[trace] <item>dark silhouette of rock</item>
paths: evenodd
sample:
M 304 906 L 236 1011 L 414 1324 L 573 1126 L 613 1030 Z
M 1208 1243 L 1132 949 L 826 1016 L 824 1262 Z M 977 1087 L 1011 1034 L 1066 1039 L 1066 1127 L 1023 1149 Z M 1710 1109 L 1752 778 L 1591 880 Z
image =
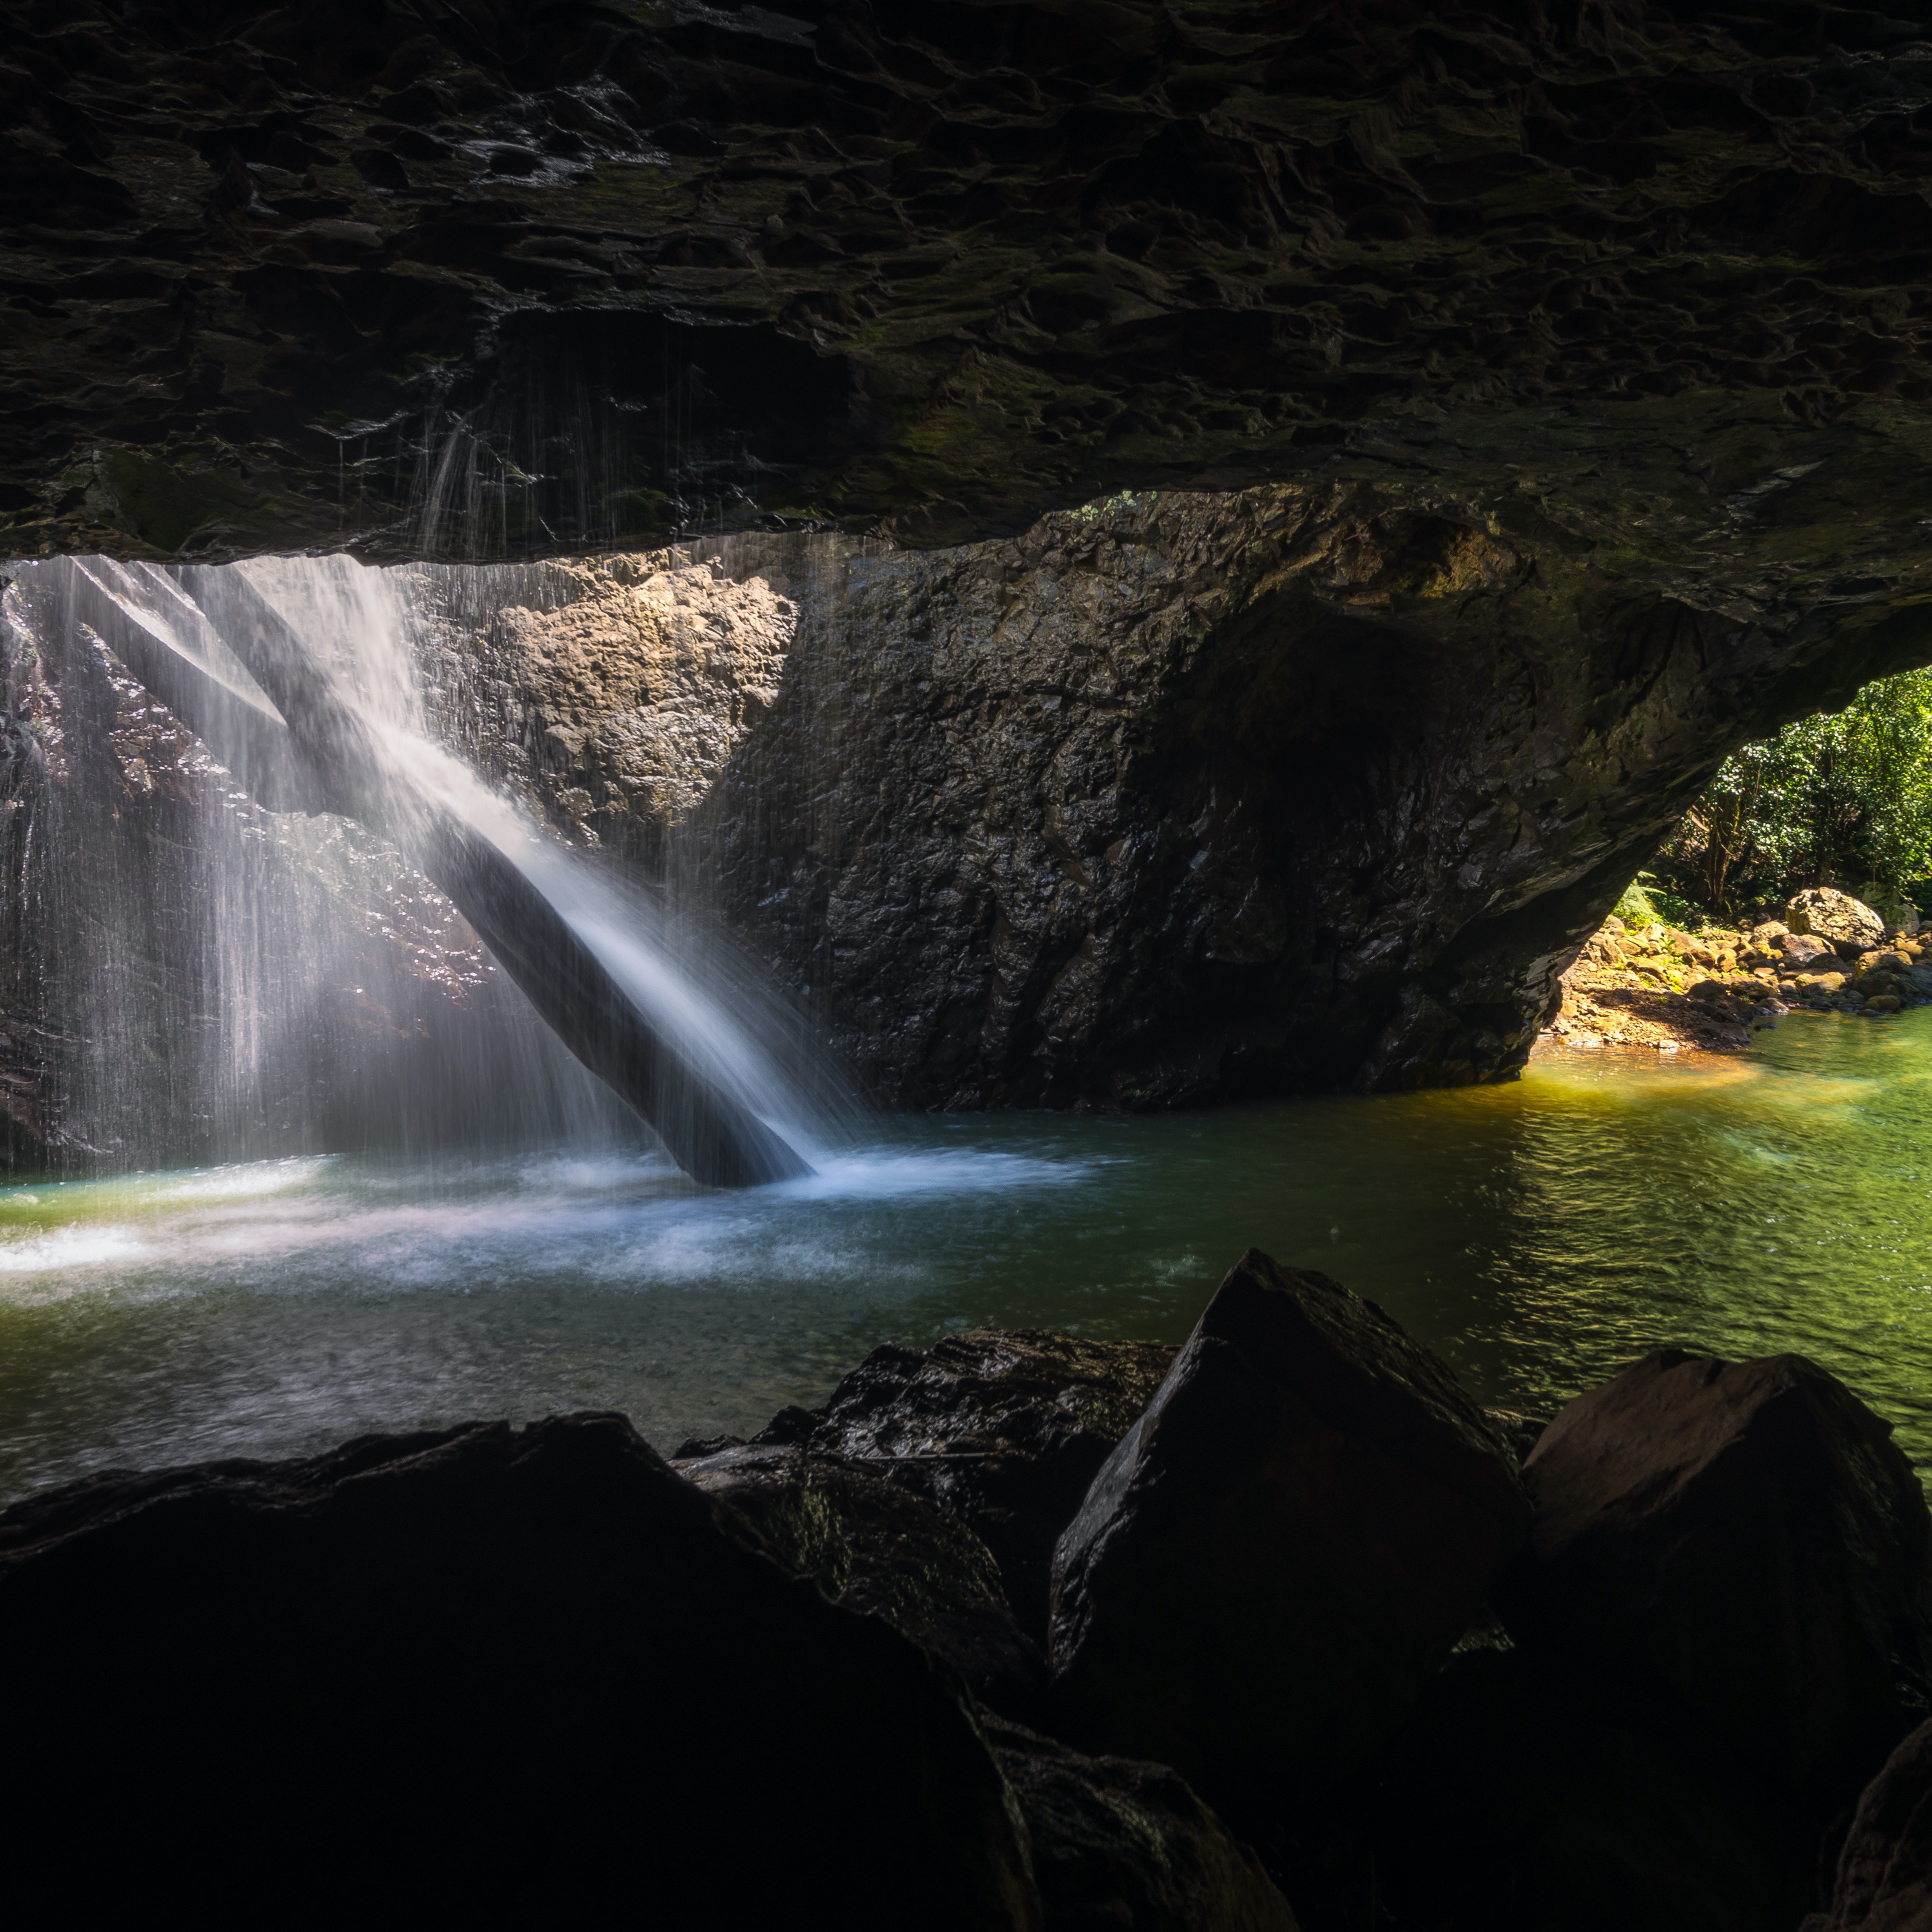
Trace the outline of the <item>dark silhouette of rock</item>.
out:
M 875 1614 L 952 1670 L 989 1705 L 1019 1718 L 1033 1715 L 1044 1682 L 1040 1646 L 1021 1632 L 1003 1589 L 998 1566 L 985 1544 L 952 1514 L 866 1465 L 784 1446 L 732 1446 L 677 1466 L 687 1480 L 748 1519 L 784 1568 L 812 1576 L 832 1600 L 857 1614 Z
M 855 1458 L 944 1505 L 992 1549 L 1022 1628 L 1044 1642 L 1052 1550 L 1108 1455 L 1150 1400 L 1177 1352 L 1170 1344 L 1094 1342 L 1051 1330 L 987 1330 L 951 1336 L 925 1353 L 888 1345 L 874 1350 L 838 1386 L 820 1412 L 782 1411 L 759 1440 L 809 1442 L 814 1450 Z
M 1920 1725 L 1898 1745 L 1862 1797 L 1839 1862 L 1836 1887 L 1829 1916 L 1819 1922 L 1821 1932 L 1922 1932 L 1932 1923 L 1932 1721 Z
M 1802 1796 L 1823 1817 L 1847 1803 L 1911 1721 L 1897 1670 L 1923 1671 L 1932 1526 L 1918 1479 L 1884 1423 L 1831 1375 L 1797 1354 L 1736 1364 L 1664 1349 L 1568 1405 L 1544 1434 L 1523 1468 L 1536 1513 L 1529 1546 L 1498 1594 L 1498 1609 L 1517 1639 L 1655 1692 L 1706 1723 L 1758 1772 Z
M 1087 1756 L 1015 1723 L 988 1718 L 983 1725 L 996 1759 L 1018 1798 L 1029 1832 L 1048 1932 L 1297 1932 L 1295 1916 L 1252 1850 L 1238 1840 L 1179 1775 L 1166 1766 L 1112 1756 Z
M 1150 1406 L 1108 1459 L 1056 1550 L 1051 1653 L 1055 1729 L 1081 1744 L 1170 1762 L 1239 1822 L 1268 1795 L 1331 1780 L 1366 1763 L 1480 1612 L 1492 1580 L 1520 1546 L 1529 1514 L 1510 1453 L 1447 1367 L 1380 1310 L 1322 1276 L 1286 1269 L 1250 1250 L 1224 1280 Z
M 650 1918 L 666 1926 L 812 1924 L 836 1899 L 842 1924 L 1032 1929 L 1040 1916 L 1009 1794 L 951 1679 L 878 1617 L 854 1616 L 776 1567 L 742 1522 L 671 1472 L 620 1416 L 589 1415 L 362 1440 L 310 1462 L 215 1463 L 150 1475 L 108 1474 L 45 1494 L 0 1516 L 0 1641 L 14 1660 L 0 1796 L 14 1846 L 9 1904 L 25 1923 L 179 1910 L 215 1916 L 415 1917 L 426 1923 Z
M 1520 1650 L 1483 1648 L 1457 1655 L 1432 1682 L 1376 1766 L 1372 1798 L 1379 1886 L 1396 1925 L 1484 1932 L 1792 1932 L 1816 1894 L 1816 1834 L 1792 1828 L 1778 1805 L 1679 1708 L 1634 1698 L 1556 1660 Z

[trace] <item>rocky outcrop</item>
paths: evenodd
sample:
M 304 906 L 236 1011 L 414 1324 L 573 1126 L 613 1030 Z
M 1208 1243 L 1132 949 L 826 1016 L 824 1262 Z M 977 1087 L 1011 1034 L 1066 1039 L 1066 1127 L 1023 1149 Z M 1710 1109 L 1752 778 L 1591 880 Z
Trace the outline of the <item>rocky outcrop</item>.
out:
M 730 1447 L 674 1465 L 688 1481 L 748 1521 L 778 1561 L 794 1574 L 812 1576 L 831 1599 L 854 1613 L 876 1615 L 956 1675 L 985 1702 L 1018 1718 L 1035 1717 L 1045 1676 L 1040 1647 L 1021 1630 L 1005 1596 L 998 1567 L 986 1546 L 958 1518 L 865 1463 L 773 1444 Z
M 99 15 L 13 0 L 0 68 L 8 131 L 6 500 L 13 548 L 286 549 L 351 540 L 386 548 L 579 544 L 723 514 L 884 518 L 926 540 L 958 541 L 1123 487 L 1238 487 L 1336 462 L 1387 476 L 1479 472 L 1529 513 L 1587 502 L 1652 559 L 1690 499 L 1714 530 L 1808 522 L 1820 559 L 1850 543 L 1858 512 L 1832 482 L 1803 476 L 1808 434 L 1843 430 L 1844 465 L 1906 530 L 1926 379 L 1921 115 L 1932 78 L 1921 24 L 1876 12 L 1738 4 L 1720 15 L 1632 0 L 1580 12 L 1394 1 L 1220 20 L 1148 0 L 1036 9 L 934 0 L 606 8 L 568 0 L 541 14 L 488 0 L 446 17 L 380 4 L 360 11 L 352 46 L 326 9 Z
M 889 1345 L 875 1350 L 841 1383 L 821 1409 L 784 1411 L 760 1438 L 808 1444 L 815 1453 L 853 1459 L 940 1504 L 991 1549 L 1022 1628 L 1044 1646 L 1052 1550 L 1100 1468 L 1160 1384 L 1176 1352 L 1162 1343 L 1097 1342 L 1048 1330 L 976 1330 L 948 1338 L 923 1353 Z
M 1932 62 L 1912 21 L 1744 3 L 1720 16 L 1634 0 L 1577 11 L 1393 1 L 1214 22 L 1166 5 L 848 4 L 516 8 L 488 0 L 446 20 L 378 4 L 359 14 L 352 53 L 326 10 L 70 16 L 17 0 L 0 61 L 8 131 L 0 549 L 202 557 L 343 545 L 370 556 L 518 556 L 656 543 L 670 530 L 841 526 L 964 552 L 813 566 L 853 595 L 848 632 L 796 652 L 784 722 L 737 742 L 694 658 L 654 686 L 624 634 L 506 638 L 518 746 L 562 820 L 656 866 L 662 826 L 727 760 L 706 848 L 731 909 L 882 1092 L 908 1104 L 1163 1104 L 1307 1084 L 1394 1087 L 1509 1076 L 1556 1003 L 1555 978 L 1730 748 L 1932 652 L 1928 626 L 1924 113 Z M 29 1046 L 0 1073 L 23 1120 L 44 1112 Z M 587 706 L 559 695 L 607 652 L 618 697 Z M 1165 499 L 1084 522 L 1066 507 L 1140 491 Z
M 1806 1923 L 1810 1932 L 1912 1932 L 1932 1922 L 1932 1723 L 1922 1724 L 1900 1743 L 1862 1796 L 1839 1862 L 1836 1888 L 1829 1914 Z
M 995 1757 L 1017 1796 L 1028 1828 L 1048 1932 L 1109 1932 L 1124 1926 L 1138 1932 L 1297 1932 L 1296 1918 L 1253 1851 L 1234 1838 L 1181 1779 L 1166 1766 L 1114 1757 L 1089 1757 L 1016 1724 L 990 1718 L 982 1721 Z
M 1881 1421 L 1833 1377 L 1796 1355 L 1734 1365 L 1667 1349 L 1650 1356 L 1559 1412 L 1523 1466 L 1536 1512 L 1528 1552 L 1500 1593 L 1498 1607 L 1511 1633 L 1592 1672 L 1656 1688 L 1722 1739 L 1760 1775 L 1798 1795 L 1822 1820 L 1845 1802 L 1906 1727 L 1928 1666 L 1928 1612 L 1932 1612 L 1932 1524 L 1917 1477 Z
M 1487 1588 L 1520 1546 L 1529 1516 L 1510 1454 L 1447 1368 L 1378 1309 L 1321 1276 L 1289 1270 L 1250 1250 L 1222 1283 L 1148 1408 L 1109 1458 L 1055 1552 L 1051 1666 L 1057 1726 L 1078 1743 L 1167 1761 L 1238 1817 L 1264 1815 L 1271 1798 L 1319 1787 L 1366 1765 L 1481 1611 Z
M 1024 1827 L 954 1683 L 879 1618 L 850 1616 L 773 1565 L 751 1532 L 668 1469 L 620 1417 L 583 1417 L 363 1440 L 311 1462 L 218 1464 L 147 1476 L 109 1474 L 45 1495 L 0 1516 L 0 1631 L 38 1666 L 14 1685 L 2 1786 L 13 1828 L 37 1849 L 14 1893 L 28 1916 L 193 1899 L 218 1914 L 299 1891 L 305 1910 L 354 1916 L 371 1899 L 432 1917 L 622 1914 L 644 1885 L 668 1923 L 807 1923 L 832 1896 L 851 1924 L 1038 1928 Z M 100 1739 L 116 1739 L 115 1792 L 98 1786 Z

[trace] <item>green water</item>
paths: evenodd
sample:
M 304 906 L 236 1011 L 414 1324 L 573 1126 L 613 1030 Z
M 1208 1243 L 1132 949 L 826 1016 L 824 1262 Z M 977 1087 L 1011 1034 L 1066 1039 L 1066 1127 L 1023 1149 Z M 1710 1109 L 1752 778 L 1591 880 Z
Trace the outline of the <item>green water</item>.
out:
M 1253 1244 L 1370 1294 L 1448 1358 L 1482 1398 L 1543 1412 L 1664 1342 L 1739 1357 L 1795 1348 L 1826 1364 L 1890 1419 L 1922 1468 L 1932 1451 L 1932 1007 L 1885 1022 L 1797 1016 L 1739 1060 L 1540 1063 L 1509 1087 L 1389 1098 L 1340 1097 L 1143 1120 L 944 1117 L 887 1124 L 874 1144 L 820 1151 L 818 1179 L 740 1196 L 698 1193 L 650 1159 L 562 1151 L 507 1161 L 292 1161 L 0 1192 L 0 1500 L 100 1467 L 318 1450 L 360 1431 L 590 1408 L 622 1408 L 662 1448 L 687 1435 L 752 1430 L 784 1402 L 816 1402 L 868 1348 L 983 1323 L 1058 1326 L 1093 1335 L 1181 1338 L 1240 1249 Z

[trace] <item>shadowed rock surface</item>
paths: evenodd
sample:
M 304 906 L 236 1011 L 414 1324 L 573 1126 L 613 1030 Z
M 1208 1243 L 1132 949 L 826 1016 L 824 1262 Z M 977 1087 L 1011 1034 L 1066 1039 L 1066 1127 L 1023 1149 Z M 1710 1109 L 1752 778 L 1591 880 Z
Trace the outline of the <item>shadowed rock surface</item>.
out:
M 761 1437 L 808 1443 L 814 1450 L 857 1458 L 888 1478 L 939 1503 L 972 1530 L 993 1552 L 1022 1628 L 1043 1643 L 1052 1548 L 1109 1453 L 1147 1405 L 1175 1355 L 1171 1345 L 1094 1342 L 1052 1330 L 976 1330 L 948 1338 L 925 1353 L 888 1345 L 875 1350 L 841 1383 L 820 1411 L 784 1411 Z
M 1366 1765 L 1480 1613 L 1490 1584 L 1520 1546 L 1529 1515 L 1510 1454 L 1445 1366 L 1376 1307 L 1320 1275 L 1285 1269 L 1251 1250 L 1224 1280 L 1154 1400 L 1102 1468 L 1055 1552 L 1051 1659 L 1055 1728 L 1076 1743 L 1159 1758 L 1173 1765 L 1238 1821 L 1267 1814 L 1271 1798 L 1329 1784 Z
M 985 1545 L 954 1516 L 866 1465 L 793 1448 L 767 1445 L 731 1447 L 673 1466 L 706 1494 L 743 1516 L 786 1568 L 812 1578 L 830 1599 L 854 1613 L 876 1615 L 953 1671 L 986 1703 L 1018 1718 L 1035 1718 L 1045 1676 L 1040 1646 L 1021 1632 L 1002 1587 L 998 1568 Z
M 1520 1932 L 1792 1932 L 1814 1897 L 1820 1858 L 1816 1832 L 1796 1829 L 1778 1804 L 1672 1700 L 1648 1702 L 1528 1652 L 1482 1648 L 1454 1658 L 1433 1682 L 1376 1765 L 1372 1800 L 1382 1890 L 1395 1925 Z
M 1761 1776 L 1798 1796 L 1822 1822 L 1846 1804 L 1924 1707 L 1927 1618 L 1932 1600 L 1932 1526 L 1918 1478 L 1883 1423 L 1833 1376 L 1795 1354 L 1734 1364 L 1665 1349 L 1570 1403 L 1548 1427 L 1523 1467 L 1536 1513 L 1528 1551 L 1498 1593 L 1498 1607 L 1512 1634 L 1600 1677 L 1617 1676 L 1666 1697 L 1723 1739 Z
M 1868 476 L 1921 435 L 1926 395 L 1924 203 L 1932 57 L 1918 15 L 1742 1 L 1722 13 L 1630 0 L 1580 10 L 1380 0 L 1293 10 L 1163 0 L 977 6 L 956 0 L 800 0 L 789 10 L 565 1 L 538 14 L 494 0 L 444 16 L 370 0 L 347 33 L 334 8 L 162 4 L 134 14 L 10 0 L 1 74 L 10 137 L 7 473 L 13 548 L 239 548 L 586 542 L 720 512 L 885 518 L 925 541 L 957 541 L 1121 487 L 1238 487 L 1334 460 L 1393 475 L 1486 470 L 1502 490 L 1628 500 L 1632 526 L 1658 530 L 1663 478 L 1748 517 L 1780 490 L 1808 430 L 1849 426 Z M 1719 451 L 1761 439 L 1776 451 L 1749 476 L 1729 476 Z M 603 392 L 629 406 L 580 425 L 570 404 Z
M 114 1473 L 49 1492 L 0 1515 L 0 1630 L 10 1654 L 37 1660 L 14 1680 L 0 1792 L 13 1829 L 35 1852 L 14 1876 L 12 1894 L 30 1917 L 185 1902 L 254 1913 L 265 1898 L 356 1916 L 374 1898 L 430 1916 L 633 1913 L 642 1890 L 668 1923 L 809 1923 L 832 1896 L 855 1925 L 1036 1929 L 1041 1922 L 1012 1800 L 950 1680 L 878 1618 L 850 1616 L 774 1566 L 752 1534 L 667 1468 L 620 1416 L 591 1415 L 361 1441 L 307 1462 L 223 1462 L 143 1476 Z
M 160 4 L 132 16 L 12 0 L 0 75 L 7 115 L 0 550 L 205 557 L 340 544 L 369 556 L 523 555 L 655 542 L 674 529 L 836 526 L 971 549 L 882 572 L 865 643 L 892 682 L 856 688 L 840 645 L 800 666 L 795 702 L 839 760 L 745 755 L 762 819 L 720 804 L 713 877 L 882 1093 L 909 1104 L 1160 1104 L 1353 1080 L 1382 1088 L 1508 1076 L 1556 1004 L 1556 975 L 1734 746 L 1930 655 L 1931 28 L 1916 15 L 1744 0 L 1722 12 L 1633 0 L 1577 10 L 1382 1 L 1291 10 L 1161 0 L 1024 5 L 801 0 L 794 10 L 649 3 L 358 9 Z M 632 752 L 671 751 L 667 798 L 710 764 L 693 732 L 620 730 L 556 705 L 538 730 L 559 814 L 593 830 L 602 789 L 640 798 Z M 1124 491 L 1196 494 L 1124 563 L 1046 512 Z M 1114 634 L 1118 593 L 1167 574 L 1162 621 Z M 1030 615 L 1086 601 L 1090 619 L 1038 648 Z M 632 824 L 651 864 L 657 797 Z
M 1251 1849 L 1236 1839 L 1184 1782 L 1168 1767 L 1116 1757 L 1088 1757 L 1017 1724 L 991 1718 L 982 1722 L 996 1759 L 1017 1796 L 1030 1833 L 1048 1932 L 1298 1932 L 1294 1915 Z
M 1900 1744 L 1862 1796 L 1839 1863 L 1837 1885 L 1829 1916 L 1816 1922 L 1820 1932 L 1914 1932 L 1932 1922 L 1932 1722 L 1922 1725 Z

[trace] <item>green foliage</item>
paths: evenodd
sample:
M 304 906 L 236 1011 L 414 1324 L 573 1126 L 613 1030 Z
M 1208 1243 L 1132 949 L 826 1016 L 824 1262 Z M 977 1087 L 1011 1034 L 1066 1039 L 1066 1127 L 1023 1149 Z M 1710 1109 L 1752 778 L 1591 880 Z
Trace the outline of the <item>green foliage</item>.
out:
M 1612 911 L 1627 927 L 1636 928 L 1654 923 L 1684 931 L 1696 931 L 1706 922 L 1706 914 L 1646 871 L 1625 890 Z
M 1775 901 L 1808 884 L 1834 884 L 1883 906 L 1915 899 L 1915 888 L 1932 878 L 1932 669 L 1903 673 L 1867 686 L 1843 712 L 1805 718 L 1726 760 L 1661 860 L 1686 892 L 1715 910 L 1757 898 Z

